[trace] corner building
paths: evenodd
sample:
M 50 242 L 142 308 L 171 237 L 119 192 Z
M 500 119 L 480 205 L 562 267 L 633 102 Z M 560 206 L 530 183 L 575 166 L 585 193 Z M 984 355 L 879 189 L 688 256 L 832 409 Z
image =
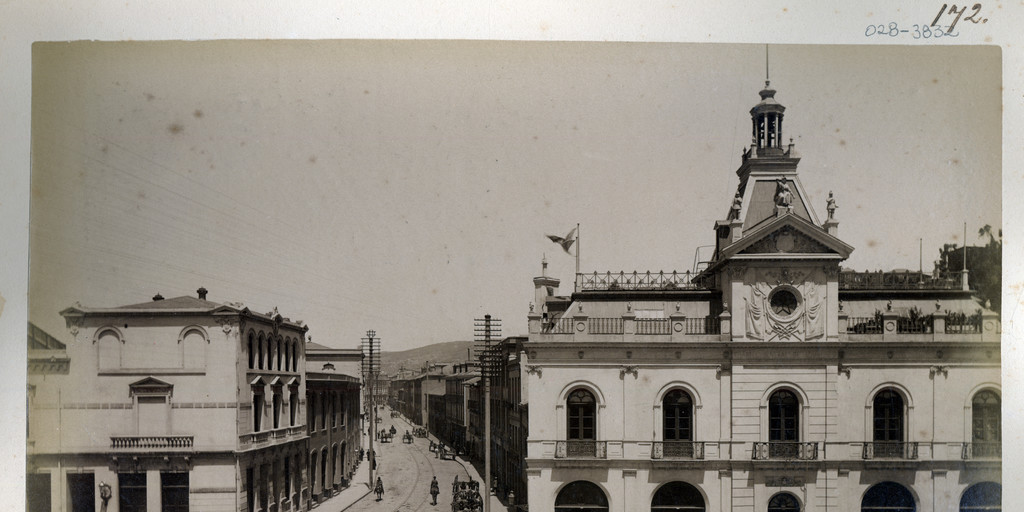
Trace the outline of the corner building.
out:
M 578 273 L 571 297 L 557 296 L 559 281 L 543 273 L 534 280 L 536 297 L 530 313 L 524 377 L 530 398 L 527 474 L 530 511 L 765 511 L 922 512 L 1000 510 L 1001 461 L 999 320 L 967 287 L 966 273 L 853 272 L 839 266 L 855 249 L 841 240 L 831 193 L 819 219 L 796 173 L 799 159 L 792 143 L 782 144 L 784 109 L 767 83 L 752 111 L 752 143 L 742 156 L 737 194 L 727 202 L 728 214 L 714 224 L 715 252 L 711 260 L 691 273 Z
M 310 497 L 310 479 L 307 473 L 309 437 L 305 423 L 305 324 L 281 316 L 277 311 L 257 313 L 239 303 L 218 303 L 207 300 L 207 290 L 200 288 L 197 295 L 165 299 L 157 294 L 152 301 L 110 308 L 75 305 L 62 311 L 71 338 L 68 343 L 35 341 L 29 382 L 29 414 L 27 468 L 29 510 L 41 512 L 103 510 L 107 512 L 158 511 L 279 512 L 306 510 Z

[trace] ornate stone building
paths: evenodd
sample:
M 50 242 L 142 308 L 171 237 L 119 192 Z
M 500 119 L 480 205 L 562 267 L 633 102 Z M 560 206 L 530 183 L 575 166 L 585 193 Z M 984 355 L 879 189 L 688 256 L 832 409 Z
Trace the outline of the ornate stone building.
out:
M 277 313 L 257 313 L 237 303 L 220 304 L 206 299 L 207 290 L 200 288 L 196 295 L 165 299 L 157 294 L 152 301 L 111 308 L 86 307 L 77 304 L 62 311 L 71 338 L 63 348 L 53 343 L 35 353 L 61 363 L 30 372 L 28 458 L 29 493 L 47 497 L 28 500 L 32 511 L 189 511 L 264 512 L 303 510 L 309 497 L 305 416 L 305 334 L 308 328 Z
M 714 224 L 715 252 L 709 263 L 689 273 L 578 274 L 571 297 L 557 296 L 559 281 L 545 274 L 535 279 L 537 311 L 531 307 L 525 365 L 530 407 L 526 465 L 531 511 L 904 511 L 999 510 L 1001 469 L 999 319 L 967 289 L 965 275 L 898 271 L 860 274 L 839 266 L 855 249 L 841 240 L 831 192 L 819 219 L 796 172 L 800 160 L 792 143 L 783 144 L 784 109 L 767 83 L 751 113 L 753 141 L 737 170 L 739 185 L 725 217 Z

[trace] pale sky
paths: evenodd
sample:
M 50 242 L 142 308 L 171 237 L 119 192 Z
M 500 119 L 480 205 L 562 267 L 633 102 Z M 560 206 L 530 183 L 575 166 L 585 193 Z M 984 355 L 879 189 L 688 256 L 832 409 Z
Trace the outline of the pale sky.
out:
M 241 301 L 259 312 L 272 310 L 309 323 L 314 341 L 328 346 L 356 348 L 365 330 L 375 329 L 389 351 L 473 336 L 473 319 L 487 313 L 503 319 L 504 335 L 526 333 L 526 317 L 542 255 L 547 254 L 550 274 L 563 279 L 561 294 L 571 294 L 575 260 L 545 238 L 581 224 L 581 271 L 690 270 L 696 247 L 713 243 L 713 222 L 725 216 L 735 191 L 740 153 L 750 140 L 750 112 L 765 81 L 765 46 L 631 43 L 357 41 L 37 44 L 33 64 L 30 320 L 66 341 L 60 310 L 76 302 L 102 308 L 146 301 L 158 292 L 169 298 L 207 287 L 210 301 Z M 821 218 L 829 189 L 836 195 L 839 237 L 856 248 L 844 266 L 860 269 L 918 268 L 920 238 L 927 272 L 943 243 L 961 243 L 965 221 L 969 244 L 984 243 L 975 233 L 984 224 L 1000 227 L 1001 68 L 999 47 L 770 46 L 772 86 L 787 109 L 783 129 L 803 158 L 798 169 L 812 206 Z

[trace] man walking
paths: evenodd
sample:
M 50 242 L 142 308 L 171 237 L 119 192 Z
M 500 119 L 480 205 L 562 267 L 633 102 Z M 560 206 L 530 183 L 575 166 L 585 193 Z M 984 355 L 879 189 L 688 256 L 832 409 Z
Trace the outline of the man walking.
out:
M 437 481 L 436 476 L 434 476 L 430 485 L 430 493 L 432 497 L 432 505 L 436 506 L 437 502 L 437 497 L 439 493 L 439 485 Z

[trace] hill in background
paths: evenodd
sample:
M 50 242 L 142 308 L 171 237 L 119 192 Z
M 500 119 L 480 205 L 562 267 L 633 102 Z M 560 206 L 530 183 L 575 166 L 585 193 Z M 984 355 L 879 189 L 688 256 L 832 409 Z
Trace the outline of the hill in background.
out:
M 453 341 L 449 342 L 438 343 L 403 351 L 392 352 L 384 351 L 381 357 L 381 375 L 395 375 L 403 367 L 408 370 L 420 370 L 426 362 L 448 364 L 467 361 L 473 357 L 474 341 Z

